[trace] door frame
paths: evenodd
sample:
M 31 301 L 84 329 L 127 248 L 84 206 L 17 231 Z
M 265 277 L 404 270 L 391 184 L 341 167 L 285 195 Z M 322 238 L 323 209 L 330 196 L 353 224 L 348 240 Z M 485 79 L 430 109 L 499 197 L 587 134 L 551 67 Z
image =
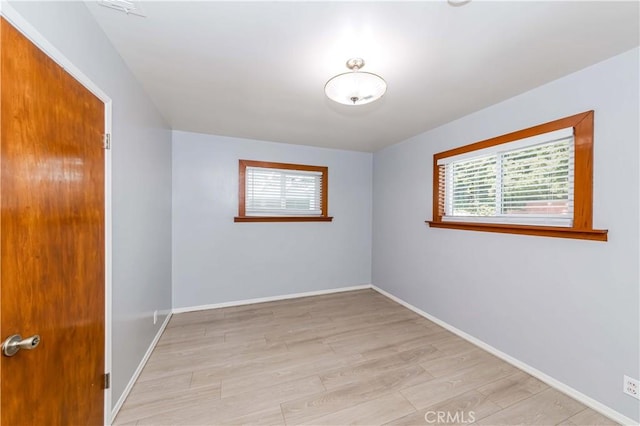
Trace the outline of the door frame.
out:
M 112 133 L 112 100 L 103 90 L 90 79 L 26 20 L 9 4 L 4 0 L 0 0 L 0 15 L 55 62 L 73 77 L 88 90 L 104 103 L 105 108 L 104 121 L 105 133 L 111 135 L 111 148 L 114 144 Z M 105 315 L 105 374 L 112 371 L 112 274 L 112 149 L 105 149 L 104 178 L 105 184 L 104 188 L 105 202 Z M 104 392 L 104 425 L 110 425 L 112 420 L 111 416 L 112 386 Z

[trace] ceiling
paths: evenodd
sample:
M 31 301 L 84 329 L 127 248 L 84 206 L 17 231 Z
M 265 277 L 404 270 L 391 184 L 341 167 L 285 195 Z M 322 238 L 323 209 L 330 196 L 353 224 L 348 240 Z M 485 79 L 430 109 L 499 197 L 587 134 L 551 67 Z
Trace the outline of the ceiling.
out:
M 639 2 L 548 1 L 540 2 L 475 0 L 465 6 L 453 7 L 443 0 L 424 2 L 183 2 L 146 1 L 141 4 L 146 17 L 133 16 L 89 2 L 88 8 L 173 129 L 280 142 L 372 152 L 458 118 L 640 45 Z M 345 61 L 352 57 L 362 57 L 367 62 L 363 70 L 380 74 L 389 84 L 384 98 L 371 104 L 354 107 L 340 105 L 325 98 L 323 86 L 334 75 L 347 71 Z

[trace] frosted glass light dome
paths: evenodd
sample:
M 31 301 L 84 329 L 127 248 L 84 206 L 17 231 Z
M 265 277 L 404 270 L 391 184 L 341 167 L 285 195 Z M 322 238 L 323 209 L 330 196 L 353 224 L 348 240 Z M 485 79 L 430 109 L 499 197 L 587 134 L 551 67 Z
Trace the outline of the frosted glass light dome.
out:
M 338 103 L 351 106 L 368 104 L 380 98 L 385 94 L 387 87 L 386 82 L 379 76 L 372 73 L 359 71 L 364 65 L 364 60 L 357 58 L 349 59 L 346 64 L 352 71 L 335 76 L 328 81 L 325 86 L 325 93 L 328 98 Z

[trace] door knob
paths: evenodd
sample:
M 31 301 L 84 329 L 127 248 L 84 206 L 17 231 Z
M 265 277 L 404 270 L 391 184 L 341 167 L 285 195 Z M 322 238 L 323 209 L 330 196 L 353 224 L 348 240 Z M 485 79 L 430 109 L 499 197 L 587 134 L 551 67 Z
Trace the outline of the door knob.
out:
M 40 335 L 34 335 L 28 338 L 22 339 L 21 335 L 16 334 L 7 338 L 2 344 L 2 353 L 6 356 L 10 357 L 14 355 L 21 349 L 31 350 L 36 348 L 40 342 Z

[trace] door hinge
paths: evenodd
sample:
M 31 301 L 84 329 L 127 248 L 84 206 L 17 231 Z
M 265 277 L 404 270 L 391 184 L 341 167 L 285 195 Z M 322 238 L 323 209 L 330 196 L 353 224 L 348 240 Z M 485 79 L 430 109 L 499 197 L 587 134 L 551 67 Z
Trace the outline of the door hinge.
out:
M 103 145 L 104 149 L 108 149 L 107 150 L 111 149 L 111 136 L 109 133 L 105 133 L 107 134 L 104 134 Z
M 106 373 L 105 375 L 104 373 L 104 377 L 103 388 L 105 389 L 109 389 L 110 387 L 110 373 Z

